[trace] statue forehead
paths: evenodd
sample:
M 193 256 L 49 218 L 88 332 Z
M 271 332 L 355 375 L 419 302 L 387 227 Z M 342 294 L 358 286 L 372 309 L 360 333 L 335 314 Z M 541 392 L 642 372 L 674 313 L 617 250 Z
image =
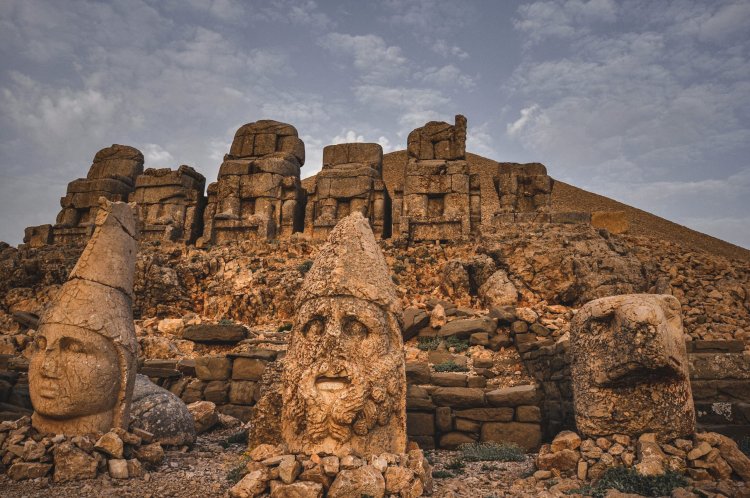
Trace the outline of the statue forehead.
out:
M 385 318 L 385 312 L 377 303 L 357 297 L 341 295 L 343 296 L 330 296 L 318 297 L 307 300 L 300 305 L 298 309 L 298 314 L 306 319 L 310 315 L 324 310 L 328 311 L 337 310 L 348 312 L 355 315 L 362 315 L 375 318 Z
M 67 337 L 103 344 L 112 344 L 112 340 L 100 334 L 84 328 L 73 325 L 61 324 L 43 324 L 39 329 L 37 333 L 37 337 L 44 337 L 50 344 Z

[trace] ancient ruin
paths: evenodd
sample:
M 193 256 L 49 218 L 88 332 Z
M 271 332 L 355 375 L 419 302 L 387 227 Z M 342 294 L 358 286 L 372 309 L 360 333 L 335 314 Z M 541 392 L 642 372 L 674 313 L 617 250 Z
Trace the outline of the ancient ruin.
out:
M 149 168 L 136 178 L 135 191 L 130 194 L 130 202 L 135 202 L 137 206 L 140 240 L 144 241 L 159 240 L 193 243 L 201 235 L 203 223 L 205 177 L 189 166 L 183 165 L 176 170 L 166 168 L 158 169 Z
M 304 202 L 300 181 L 300 169 L 305 160 L 304 144 L 298 137 L 297 130 L 291 125 L 270 120 L 262 120 L 241 126 L 236 133 L 232 145 L 219 170 L 218 181 L 208 186 L 208 203 L 204 217 L 204 229 L 202 241 L 206 243 L 220 243 L 255 238 L 263 239 L 289 236 L 293 232 L 302 230 Z
M 602 298 L 589 302 L 578 312 L 571 325 L 571 370 L 576 416 L 576 425 L 579 431 L 588 436 L 601 436 L 620 434 L 636 437 L 644 433 L 655 433 L 663 440 L 686 436 L 695 432 L 695 415 L 689 377 L 687 354 L 683 337 L 682 320 L 679 300 L 670 295 L 634 294 Z
M 406 445 L 404 364 L 401 353 L 400 306 L 384 260 L 366 220 L 360 212 L 354 212 L 338 224 L 317 257 L 298 294 L 296 324 L 282 373 L 283 405 L 281 416 L 281 435 L 291 451 L 310 454 L 321 452 L 343 456 L 351 452 L 358 455 L 378 454 L 383 452 L 404 453 Z
M 317 174 L 315 184 L 308 194 L 305 221 L 305 231 L 311 238 L 324 240 L 339 220 L 343 219 L 351 212 L 360 212 L 367 218 L 376 237 L 386 238 L 391 236 L 391 205 L 390 198 L 382 178 L 382 148 L 379 144 L 369 143 L 351 143 L 349 144 L 329 145 L 323 149 L 323 169 Z
M 127 201 L 135 186 L 136 177 L 143 172 L 144 157 L 139 150 L 128 146 L 114 144 L 97 152 L 86 178 L 72 181 L 68 186 L 66 194 L 60 201 L 62 208 L 54 226 L 44 225 L 27 228 L 24 241 L 33 246 L 39 246 L 47 244 L 85 244 L 93 232 L 94 224 L 99 207 L 99 198 L 104 197 L 111 201 Z
M 130 422 L 129 413 L 136 371 L 136 343 L 132 312 L 133 282 L 136 254 L 136 227 L 131 205 L 115 203 L 100 197 L 94 232 L 78 262 L 52 304 L 41 318 L 35 339 L 36 347 L 29 369 L 29 391 L 34 408 L 33 425 L 41 433 L 62 434 L 82 434 L 107 431 L 113 428 L 127 428 Z
M 481 219 L 478 178 L 470 175 L 468 164 L 465 160 L 466 120 L 465 116 L 457 115 L 453 126 L 443 122 L 429 122 L 424 127 L 413 130 L 408 136 L 408 162 L 405 173 L 402 207 L 399 219 L 399 235 L 411 241 L 430 240 L 458 240 L 467 238 L 472 232 L 478 230 Z
M 550 200 L 553 182 L 547 174 L 546 166 L 538 163 L 526 164 L 500 163 L 495 181 L 495 187 L 499 200 L 500 208 L 495 214 L 495 222 L 550 222 Z

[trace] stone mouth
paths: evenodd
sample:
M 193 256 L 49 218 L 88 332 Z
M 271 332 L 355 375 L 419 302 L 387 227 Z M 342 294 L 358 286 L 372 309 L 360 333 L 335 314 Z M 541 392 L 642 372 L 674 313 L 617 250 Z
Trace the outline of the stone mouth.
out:
M 316 378 L 315 383 L 317 389 L 323 391 L 333 391 L 340 390 L 346 388 L 350 384 L 350 380 L 348 376 L 333 376 L 321 375 Z
M 58 397 L 59 390 L 56 386 L 46 383 L 41 385 L 38 391 L 40 397 L 45 398 L 52 399 Z

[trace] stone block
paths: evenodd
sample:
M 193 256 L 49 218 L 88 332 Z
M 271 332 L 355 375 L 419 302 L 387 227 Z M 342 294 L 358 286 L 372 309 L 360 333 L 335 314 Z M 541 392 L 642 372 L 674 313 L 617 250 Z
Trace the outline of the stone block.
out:
M 246 329 L 243 325 L 237 324 L 230 325 L 212 324 L 199 324 L 185 327 L 183 334 L 183 339 L 201 343 L 219 343 L 234 344 L 246 338 Z
M 499 408 L 476 408 L 456 411 L 456 416 L 461 418 L 483 422 L 509 422 L 513 420 L 514 413 L 514 409 L 509 407 L 501 407 Z
M 229 391 L 229 399 L 230 403 L 240 405 L 250 405 L 255 403 L 256 389 L 256 383 L 252 381 L 233 380 L 230 384 Z
M 204 356 L 195 359 L 196 375 L 198 379 L 206 381 L 219 380 L 228 380 L 232 371 L 232 363 L 229 358 L 222 356 Z
M 232 380 L 248 380 L 257 381 L 261 380 L 264 371 L 268 363 L 262 359 L 238 357 L 234 361 L 232 369 Z
M 523 405 L 532 405 L 540 401 L 541 394 L 535 385 L 523 385 L 506 388 L 502 388 L 491 391 L 486 394 L 488 405 L 496 407 L 513 407 Z
M 621 234 L 627 232 L 629 229 L 630 222 L 627 213 L 623 211 L 595 211 L 591 213 L 591 225 L 596 228 L 602 228 L 614 234 Z
M 218 380 L 216 381 L 210 381 L 207 383 L 203 393 L 203 399 L 215 403 L 216 405 L 220 405 L 226 403 L 228 399 L 229 384 L 227 382 Z
M 488 422 L 483 424 L 482 423 L 480 440 L 483 442 L 508 443 L 514 443 L 518 445 L 526 451 L 532 452 L 538 449 L 541 443 L 542 436 L 540 426 L 537 424 L 514 422 Z
M 439 336 L 444 337 L 453 336 L 464 339 L 468 339 L 473 333 L 485 333 L 490 334 L 494 333 L 496 329 L 496 325 L 494 321 L 488 318 L 470 318 L 468 319 L 460 319 L 449 322 L 440 329 Z
M 432 392 L 432 399 L 435 404 L 439 406 L 449 406 L 455 408 L 469 408 L 485 406 L 485 397 L 483 389 L 475 388 L 449 387 L 439 387 Z
M 411 412 L 407 412 L 407 434 L 409 437 L 416 436 L 431 436 L 435 434 L 435 416 L 431 413 Z

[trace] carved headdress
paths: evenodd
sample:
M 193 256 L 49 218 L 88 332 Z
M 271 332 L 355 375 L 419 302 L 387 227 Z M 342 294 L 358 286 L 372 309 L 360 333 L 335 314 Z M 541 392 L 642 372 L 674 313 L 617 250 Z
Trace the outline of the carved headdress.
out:
M 390 272 L 366 218 L 360 212 L 355 212 L 339 222 L 330 234 L 327 243 L 321 250 L 305 279 L 297 298 L 296 307 L 299 308 L 304 302 L 317 297 L 336 297 L 349 296 L 363 299 L 375 303 L 401 320 L 402 308 L 391 279 Z

